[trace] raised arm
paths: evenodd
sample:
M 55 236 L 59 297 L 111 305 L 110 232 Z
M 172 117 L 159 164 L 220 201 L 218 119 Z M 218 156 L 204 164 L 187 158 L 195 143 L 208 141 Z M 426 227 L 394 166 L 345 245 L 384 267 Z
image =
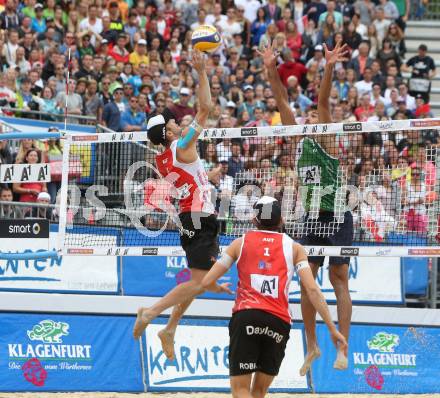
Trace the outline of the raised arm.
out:
M 282 82 L 277 69 L 276 62 L 279 53 L 275 49 L 274 44 L 270 45 L 270 42 L 259 55 L 263 57 L 263 61 L 266 68 L 269 82 L 280 113 L 281 119 L 283 125 L 292 125 L 296 124 L 294 114 L 289 104 L 287 92 Z
M 205 67 L 205 59 L 203 53 L 195 49 L 194 49 L 191 62 L 192 67 L 197 71 L 199 78 L 199 83 L 197 92 L 198 104 L 198 111 L 193 122 L 182 132 L 182 135 L 179 139 L 177 144 L 178 156 L 179 160 L 186 163 L 190 163 L 196 160 L 198 156 L 196 146 L 197 140 L 204 128 L 212 105 L 211 95 L 209 82 Z
M 345 338 L 337 329 L 331 318 L 327 303 L 319 287 L 316 282 L 308 263 L 307 255 L 304 247 L 297 243 L 294 243 L 294 253 L 296 253 L 294 260 L 294 263 L 302 285 L 306 292 L 310 301 L 325 323 L 328 328 L 333 342 L 336 347 L 344 351 L 345 355 L 347 355 L 347 342 Z
M 347 50 L 347 44 L 341 45 L 342 41 L 338 41 L 333 51 L 328 50 L 326 44 L 324 44 L 326 64 L 322 81 L 321 82 L 318 99 L 318 115 L 319 123 L 332 123 L 329 100 L 331 91 L 334 68 L 336 63 L 339 62 L 348 61 L 345 57 Z
M 339 62 L 348 61 L 345 57 L 347 50 L 347 44 L 341 45 L 341 41 L 338 41 L 333 51 L 328 50 L 326 44 L 324 44 L 326 63 L 324 73 L 319 92 L 318 101 L 318 123 L 331 123 L 332 121 L 329 99 L 331 91 L 333 74 L 334 68 L 336 63 Z M 334 136 L 330 135 L 319 136 L 318 141 L 331 156 L 336 157 L 338 156 L 338 149 L 334 142 Z

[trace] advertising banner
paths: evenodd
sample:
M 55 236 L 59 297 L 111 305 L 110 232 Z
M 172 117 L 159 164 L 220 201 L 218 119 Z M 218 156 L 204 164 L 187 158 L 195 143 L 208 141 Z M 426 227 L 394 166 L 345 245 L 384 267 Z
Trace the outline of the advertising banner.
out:
M 144 295 L 147 291 L 149 296 L 161 297 L 178 284 L 187 280 L 190 276 L 186 257 L 176 256 L 162 257 L 164 256 L 150 257 L 147 256 L 143 257 L 125 257 L 121 260 L 123 265 L 122 270 L 124 276 L 122 280 L 124 295 Z M 237 283 L 237 271 L 234 265 L 224 276 L 219 279 L 219 283 L 231 282 L 234 290 Z M 220 294 L 207 292 L 199 297 L 203 298 L 224 299 L 232 300 L 236 297 L 226 294 Z
M 142 392 L 143 388 L 139 343 L 132 338 L 133 318 L 102 316 L 67 316 L 52 314 L 47 315 L 39 314 L 0 314 L 0 391 L 129 391 Z
M 175 340 L 175 348 L 176 358 L 172 361 L 167 360 L 161 348 L 160 341 L 156 334 L 165 326 L 161 324 L 151 324 L 146 330 L 144 359 L 147 378 L 147 391 L 229 391 L 229 365 L 228 361 L 229 345 L 228 320 L 195 320 L 187 319 L 177 329 Z M 273 382 L 271 391 L 310 391 L 307 378 L 299 376 L 299 370 L 304 357 L 302 329 L 295 327 L 291 331 L 286 350 L 286 354 L 279 373 Z
M 313 381 L 316 392 L 321 393 L 393 393 L 397 394 L 414 393 L 440 393 L 440 385 L 438 378 L 440 371 L 440 329 L 430 328 L 400 327 L 387 326 L 355 325 L 351 327 L 349 346 L 349 368 L 345 371 L 339 371 L 332 368 L 336 355 L 336 351 L 329 337 L 328 331 L 324 325 L 319 324 L 317 328 L 317 337 L 321 348 L 322 356 L 313 363 Z
M 349 283 L 353 303 L 380 303 L 399 304 L 403 303 L 404 296 L 402 282 L 401 262 L 399 258 L 381 258 L 381 261 L 374 261 L 370 258 L 359 258 L 355 257 L 350 260 Z M 123 289 L 125 295 L 141 295 L 148 291 L 150 296 L 162 296 L 175 286 L 180 277 L 184 277 L 187 270 L 187 261 L 185 257 L 173 256 L 171 257 L 127 257 L 123 259 Z M 317 281 L 326 298 L 330 302 L 335 302 L 335 296 L 329 278 L 328 259 L 318 272 Z M 297 276 L 295 275 L 290 287 L 289 296 L 291 302 L 300 302 L 300 290 Z M 234 291 L 237 284 L 237 272 L 235 264 L 219 282 L 231 282 Z M 234 300 L 235 296 L 206 293 L 203 298 L 225 299 Z
M 379 260 L 366 257 L 352 257 L 350 262 L 349 277 L 349 284 L 350 292 L 353 303 L 358 304 L 376 303 L 399 304 L 403 304 L 404 298 L 402 275 L 401 259 L 396 257 L 384 257 Z M 337 301 L 329 277 L 328 257 L 325 258 L 324 265 L 320 269 L 317 276 L 317 281 L 327 301 L 333 303 Z M 290 286 L 289 297 L 291 302 L 300 302 L 300 288 L 297 275 L 295 273 L 293 281 Z
M 0 259 L 0 290 L 36 291 L 93 293 L 108 294 L 118 294 L 118 258 L 110 256 L 106 257 L 102 256 L 59 256 L 54 258 L 32 260 L 16 259 Z M 18 253 L 54 249 L 58 233 L 51 230 L 48 248 L 47 240 L 31 238 L 9 239 L 6 247 L 4 239 L 0 240 L 2 252 Z

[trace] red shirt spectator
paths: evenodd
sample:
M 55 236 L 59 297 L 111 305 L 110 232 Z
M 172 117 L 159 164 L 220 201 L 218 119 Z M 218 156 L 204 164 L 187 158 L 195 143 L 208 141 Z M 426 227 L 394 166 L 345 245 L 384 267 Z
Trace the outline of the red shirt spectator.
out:
M 296 77 L 300 82 L 303 77 L 307 72 L 307 68 L 302 64 L 293 60 L 292 56 L 292 52 L 289 48 L 289 50 L 284 51 L 290 53 L 290 60 L 286 60 L 283 64 L 278 67 L 278 72 L 283 83 L 287 88 L 287 79 L 292 75 Z

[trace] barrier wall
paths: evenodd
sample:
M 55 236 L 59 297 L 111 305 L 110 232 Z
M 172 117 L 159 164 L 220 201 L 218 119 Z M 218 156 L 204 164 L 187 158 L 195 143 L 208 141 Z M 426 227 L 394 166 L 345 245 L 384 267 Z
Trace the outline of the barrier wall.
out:
M 156 334 L 166 319 L 159 319 L 148 327 L 141 343 L 132 339 L 133 316 L 91 316 L 77 315 L 0 313 L 0 391 L 121 391 L 134 392 L 153 391 L 157 392 L 176 391 L 229 391 L 228 368 L 228 319 L 207 319 L 185 318 L 177 330 L 176 339 L 176 360 L 166 361 Z M 273 392 L 311 392 L 311 384 L 318 393 L 440 393 L 438 377 L 440 370 L 440 328 L 357 324 L 353 325 L 350 338 L 349 367 L 348 371 L 335 371 L 332 366 L 336 354 L 325 326 L 318 323 L 317 333 L 322 355 L 313 365 L 312 378 L 300 377 L 298 372 L 304 357 L 304 326 L 298 322 L 293 325 L 284 360 L 280 372 L 272 386 Z

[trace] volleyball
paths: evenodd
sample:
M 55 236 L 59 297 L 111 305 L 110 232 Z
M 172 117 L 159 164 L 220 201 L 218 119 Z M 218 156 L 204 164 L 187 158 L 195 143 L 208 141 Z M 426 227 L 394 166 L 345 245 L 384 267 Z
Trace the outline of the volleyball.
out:
M 221 43 L 221 39 L 220 35 L 215 27 L 211 25 L 201 25 L 195 29 L 192 35 L 192 43 L 193 47 L 203 52 L 210 52 L 215 51 L 219 47 Z

